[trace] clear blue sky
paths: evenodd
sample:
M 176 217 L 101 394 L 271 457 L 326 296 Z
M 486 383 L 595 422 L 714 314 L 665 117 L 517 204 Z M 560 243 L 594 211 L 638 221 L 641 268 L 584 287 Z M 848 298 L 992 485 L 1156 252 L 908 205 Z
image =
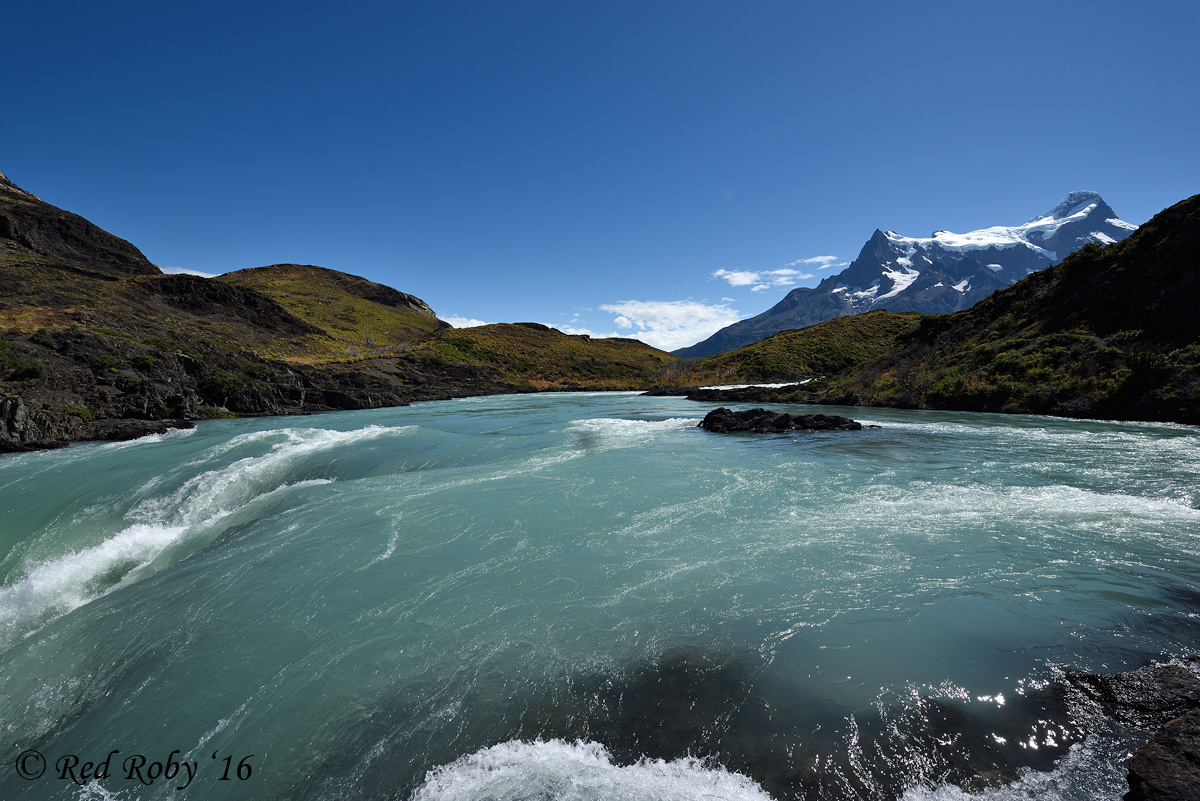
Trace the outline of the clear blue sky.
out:
M 541 322 L 595 333 L 635 335 L 669 349 L 690 344 L 730 321 L 764 311 L 793 286 L 817 283 L 821 256 L 850 261 L 876 227 L 913 235 L 1023 222 L 1077 188 L 1099 190 L 1122 218 L 1135 223 L 1200 190 L 1200 62 L 1195 54 L 1200 5 L 1194 2 L 821 3 L 617 1 L 312 3 L 63 3 L 50 1 L 7 5 L 0 27 L 5 66 L 0 101 L 0 170 L 21 186 L 135 243 L 158 265 L 215 273 L 280 262 L 312 263 L 361 275 L 425 298 L 443 318 Z M 713 274 L 779 271 L 777 285 L 757 291 Z

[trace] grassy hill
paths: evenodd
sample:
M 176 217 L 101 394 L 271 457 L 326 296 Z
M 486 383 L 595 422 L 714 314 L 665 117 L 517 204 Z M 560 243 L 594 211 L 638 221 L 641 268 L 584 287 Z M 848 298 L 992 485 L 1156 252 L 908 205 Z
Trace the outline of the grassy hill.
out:
M 242 270 L 216 279 L 163 274 L 133 246 L 78 217 L 46 203 L 0 176 L 0 451 L 47 446 L 74 439 L 134 436 L 188 419 L 247 414 L 275 414 L 399 405 L 415 400 L 544 389 L 647 387 L 671 355 L 633 340 L 590 340 L 532 324 L 495 325 L 461 331 L 448 327 L 421 299 L 353 275 L 313 266 L 280 265 Z
M 843 372 L 892 350 L 905 337 L 911 334 L 920 326 L 923 315 L 912 313 L 895 314 L 880 310 L 862 315 L 840 317 L 805 328 L 784 331 L 747 346 L 706 358 L 676 361 L 665 369 L 663 383 L 692 386 L 707 384 L 762 382 L 773 383 L 804 380 Z
M 648 385 L 656 380 L 664 365 L 676 361 L 674 356 L 633 339 L 614 338 L 593 339 L 585 335 L 565 335 L 555 329 L 537 323 L 491 324 L 491 325 L 443 331 L 436 341 L 429 344 L 429 349 L 447 359 L 496 367 L 505 379 L 542 389 L 581 386 L 596 388 L 617 388 Z
M 278 357 L 293 361 L 315 362 L 401 352 L 449 327 L 419 298 L 353 275 L 311 265 L 282 264 L 273 266 L 245 269 L 219 276 L 216 281 L 254 290 L 272 299 L 293 315 L 319 329 L 326 337 L 303 354 L 281 353 Z

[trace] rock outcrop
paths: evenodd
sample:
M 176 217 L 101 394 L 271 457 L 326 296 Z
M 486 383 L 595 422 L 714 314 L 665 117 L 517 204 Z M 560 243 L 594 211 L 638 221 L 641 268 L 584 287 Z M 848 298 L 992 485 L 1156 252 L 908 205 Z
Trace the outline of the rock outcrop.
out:
M 719 407 L 706 415 L 698 426 L 708 431 L 719 433 L 744 432 L 755 433 L 779 433 L 796 430 L 810 430 L 823 431 L 862 430 L 861 423 L 841 416 L 820 414 L 810 415 L 791 415 L 758 408 L 737 412 L 724 407 Z
M 1114 674 L 1091 674 L 1069 671 L 1065 676 L 1066 684 L 1073 690 L 1072 702 L 1085 707 L 1089 715 L 1097 713 L 1123 724 L 1146 728 L 1160 727 L 1149 742 L 1135 752 L 1128 766 L 1129 791 L 1123 801 L 1200 801 L 1200 658 L 1153 663 L 1137 670 Z
M 1159 730 L 1147 745 L 1138 750 L 1130 761 L 1128 778 L 1130 790 L 1124 797 L 1124 801 L 1200 801 L 1200 709 L 1169 721 Z
M 0 243 L 8 240 L 42 257 L 76 267 L 79 271 L 103 277 L 125 277 L 141 275 L 159 275 L 161 271 L 132 244 L 107 232 L 80 216 L 53 206 L 15 185 L 0 172 Z
M 89 420 L 76 414 L 39 409 L 31 411 L 20 396 L 9 395 L 0 397 L 0 453 L 14 453 L 65 447 L 71 441 L 117 441 L 133 439 L 153 434 L 161 434 L 173 428 L 192 428 L 194 424 L 187 419 L 111 419 Z

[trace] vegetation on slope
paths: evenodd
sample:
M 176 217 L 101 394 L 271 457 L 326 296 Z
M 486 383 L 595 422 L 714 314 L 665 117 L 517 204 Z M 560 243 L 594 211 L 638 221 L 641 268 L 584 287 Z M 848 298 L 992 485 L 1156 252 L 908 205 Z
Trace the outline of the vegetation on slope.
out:
M 0 451 L 47 445 L 70 439 L 146 434 L 142 421 L 382 407 L 423 399 L 559 388 L 645 388 L 670 355 L 633 340 L 592 341 L 535 325 L 499 325 L 459 331 L 449 327 L 420 299 L 352 275 L 312 266 L 282 265 L 240 271 L 217 280 L 188 275 L 164 275 L 132 246 L 77 217 L 47 204 L 0 178 Z
M 752 344 L 719 355 L 693 360 L 680 360 L 665 367 L 663 384 L 690 386 L 706 384 L 797 381 L 839 373 L 878 357 L 880 353 L 888 352 L 919 326 L 922 315 L 915 313 L 896 314 L 881 310 L 862 315 L 844 316 L 801 329 L 784 331 Z
M 416 343 L 429 338 L 447 327 L 424 302 L 415 297 L 353 275 L 310 265 L 283 264 L 237 271 L 217 277 L 217 281 L 251 289 L 270 297 L 290 313 L 319 329 L 325 336 L 322 340 L 313 342 L 303 354 L 281 353 L 279 357 L 289 361 L 316 362 L 404 352 Z
M 436 357 L 495 367 L 505 380 L 539 389 L 575 386 L 594 388 L 633 388 L 649 385 L 658 375 L 663 365 L 676 360 L 671 355 L 632 339 L 593 339 L 585 335 L 566 335 L 552 328 L 537 323 L 491 324 L 491 325 L 443 331 L 427 348 Z

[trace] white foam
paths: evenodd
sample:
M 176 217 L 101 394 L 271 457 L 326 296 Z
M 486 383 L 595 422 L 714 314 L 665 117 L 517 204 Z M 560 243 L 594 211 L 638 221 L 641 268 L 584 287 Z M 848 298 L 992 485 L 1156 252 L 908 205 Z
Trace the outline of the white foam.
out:
M 753 387 L 774 388 L 778 388 L 809 383 L 814 379 L 807 378 L 802 380 L 780 383 L 761 383 L 705 386 L 699 388 L 702 389 L 723 390 L 749 388 Z
M 695 427 L 698 421 L 691 418 L 671 418 L 663 420 L 633 420 L 617 418 L 595 418 L 574 421 L 568 425 L 567 429 L 580 435 L 586 447 L 604 449 L 637 446 L 672 431 L 684 430 Z
M 1126 774 L 1127 744 L 1111 741 L 1094 739 L 1071 747 L 1067 754 L 1059 760 L 1053 770 L 1045 772 L 1025 770 L 1014 783 L 976 793 L 968 793 L 953 785 L 945 784 L 939 786 L 910 788 L 903 795 L 901 801 L 1119 801 L 1128 789 Z
M 171 525 L 138 522 L 94 546 L 80 549 L 38 564 L 22 578 L 0 590 L 0 651 L 23 631 L 43 624 L 104 595 L 116 588 L 133 582 L 152 572 L 155 561 L 172 546 L 198 529 L 210 528 L 233 511 L 220 510 L 210 518 L 194 524 L 182 523 Z M 267 498 L 281 491 L 332 482 L 325 480 L 313 480 L 280 486 L 255 498 Z
M 95 583 L 103 576 L 122 570 L 124 574 L 152 559 L 185 531 L 185 526 L 168 527 L 138 524 L 126 529 L 96 546 L 79 550 L 37 565 L 23 578 L 0 590 L 0 646 L 6 645 L 22 622 L 52 617 L 78 607 L 101 594 Z
M 396 527 L 391 535 L 384 551 L 358 570 L 364 570 L 388 559 L 394 554 L 399 542 L 400 534 L 400 530 Z
M 1191 552 L 1197 548 L 1190 535 L 1174 535 L 1171 524 L 1200 522 L 1200 512 L 1173 498 L 1148 498 L 1118 493 L 1105 493 L 1064 485 L 1002 487 L 941 485 L 930 482 L 917 482 L 905 488 L 881 486 L 860 496 L 851 513 L 863 523 L 888 526 L 902 520 L 910 528 L 921 521 L 927 525 L 917 527 L 932 536 L 947 531 L 949 522 L 979 524 L 988 520 L 1012 517 L 1050 522 L 1071 523 L 1074 530 L 1091 532 L 1088 536 L 1119 539 L 1127 535 L 1128 526 L 1113 521 L 1139 521 L 1160 523 L 1165 530 L 1160 536 Z
M 518 801 L 553 798 L 557 801 L 692 801 L 696 799 L 739 801 L 770 801 L 771 797 L 749 778 L 691 757 L 671 761 L 643 759 L 627 767 L 613 764 L 610 753 L 599 743 L 552 740 L 532 742 L 510 741 L 486 748 L 428 772 L 422 785 L 413 794 L 410 801 L 461 801 L 487 799 L 494 801 Z
M 98 447 L 106 449 L 118 449 L 179 439 L 196 434 L 196 428 L 170 428 L 162 433 L 154 433 L 128 440 L 102 443 Z
M 0 651 L 16 638 L 113 590 L 161 569 L 166 556 L 183 557 L 188 550 L 174 547 L 195 538 L 201 547 L 220 533 L 219 522 L 242 508 L 296 488 L 330 483 L 330 479 L 293 480 L 288 468 L 304 461 L 313 453 L 415 428 L 391 428 L 375 426 L 345 432 L 316 429 L 284 429 L 234 437 L 243 444 L 283 436 L 264 454 L 250 456 L 198 474 L 168 495 L 144 500 L 127 514 L 128 526 L 96 544 L 51 556 L 26 567 L 24 574 L 0 589 Z M 231 442 L 211 448 L 204 461 L 229 451 Z M 84 518 L 73 525 L 86 526 L 88 521 Z
M 282 441 L 273 443 L 270 450 L 263 454 L 245 457 L 230 464 L 200 473 L 187 481 L 171 495 L 145 501 L 129 513 L 137 521 L 166 521 L 189 524 L 203 521 L 242 506 L 255 496 L 262 493 L 265 485 L 280 486 L 285 483 L 286 470 L 315 452 L 349 445 L 416 429 L 412 427 L 391 428 L 380 426 L 368 426 L 361 429 L 342 431 L 318 429 L 283 429 L 243 435 L 212 449 L 209 458 L 222 454 L 239 445 L 281 437 Z
M 107 789 L 96 780 L 92 780 L 78 789 L 78 794 L 76 797 L 77 801 L 120 801 L 128 796 L 125 795 L 126 790 L 119 790 L 114 792 Z M 131 790 L 134 788 L 127 788 Z

